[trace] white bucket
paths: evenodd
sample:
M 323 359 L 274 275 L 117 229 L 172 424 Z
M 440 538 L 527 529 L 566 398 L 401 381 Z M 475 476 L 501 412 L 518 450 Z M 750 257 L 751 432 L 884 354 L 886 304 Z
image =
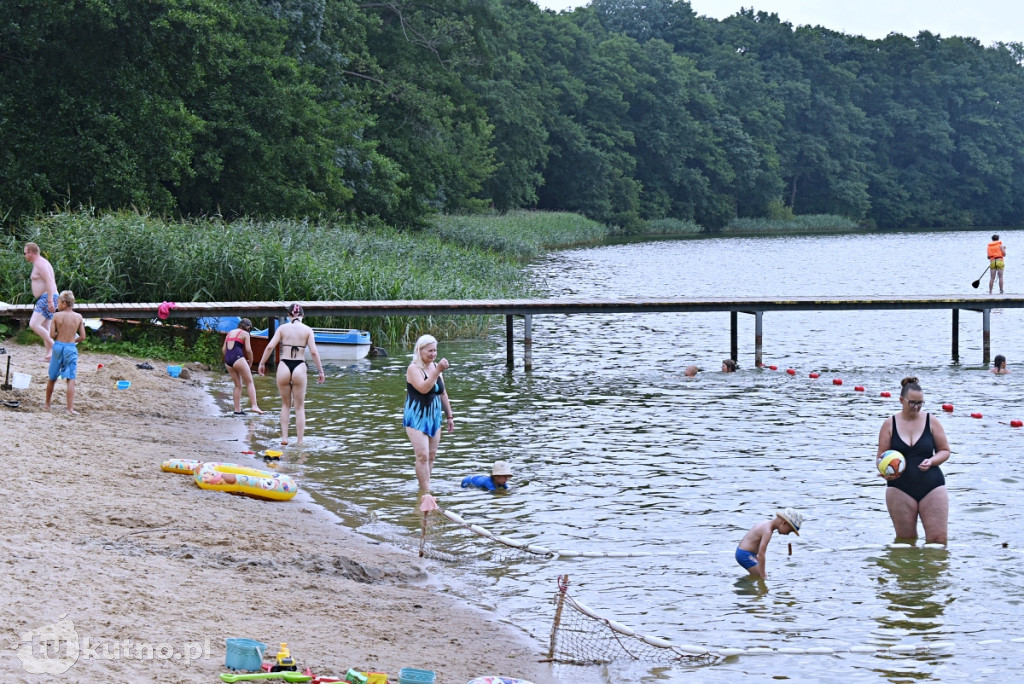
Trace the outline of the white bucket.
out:
M 12 375 L 12 380 L 11 382 L 13 389 L 28 389 L 31 379 L 31 375 L 18 372 L 14 372 Z

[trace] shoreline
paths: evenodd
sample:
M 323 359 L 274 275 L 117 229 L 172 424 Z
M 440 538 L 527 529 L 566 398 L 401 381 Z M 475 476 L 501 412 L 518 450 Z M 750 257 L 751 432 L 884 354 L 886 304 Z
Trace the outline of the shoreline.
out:
M 403 550 L 359 535 L 304 490 L 290 502 L 270 502 L 199 489 L 188 476 L 162 472 L 159 463 L 173 457 L 261 466 L 239 455 L 246 436 L 245 423 L 224 415 L 208 388 L 210 373 L 190 365 L 191 379 L 171 379 L 157 360 L 149 359 L 154 370 L 138 370 L 134 364 L 144 361 L 89 352 L 79 358 L 75 417 L 64 412 L 66 382 L 58 379 L 50 413 L 43 409 L 46 374 L 41 347 L 7 343 L 13 370 L 33 376 L 28 390 L 0 390 L 0 401 L 21 401 L 18 409 L 0 405 L 0 440 L 11 476 L 0 524 L 0 556 L 6 560 L 10 599 L 0 609 L 5 682 L 42 682 L 62 674 L 65 681 L 90 682 L 128 681 L 209 682 L 225 671 L 225 638 L 251 638 L 267 644 L 269 656 L 285 641 L 301 670 L 310 665 L 317 675 L 343 677 L 348 668 L 386 672 L 394 683 L 402 667 L 435 670 L 438 684 L 458 684 L 486 674 L 517 677 L 541 684 L 557 682 L 532 637 L 494 614 L 436 590 L 441 581 L 431 575 L 432 563 Z M 42 630 L 48 627 L 58 651 L 44 650 Z M 115 389 L 119 378 L 132 381 L 127 391 Z

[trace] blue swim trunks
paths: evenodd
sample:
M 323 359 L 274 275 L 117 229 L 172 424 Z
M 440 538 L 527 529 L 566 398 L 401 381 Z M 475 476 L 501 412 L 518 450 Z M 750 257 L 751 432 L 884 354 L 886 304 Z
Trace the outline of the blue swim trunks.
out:
M 735 559 L 741 566 L 748 570 L 759 564 L 755 553 L 742 549 L 738 547 L 735 554 Z
M 55 342 L 53 348 L 48 373 L 48 377 L 50 381 L 56 381 L 58 377 L 62 377 L 67 380 L 76 380 L 78 355 L 77 345 L 73 343 Z
M 34 311 L 42 314 L 48 320 L 52 320 L 55 312 L 51 312 L 48 307 L 47 294 L 45 293 L 36 300 Z M 54 294 L 53 297 L 53 304 L 55 311 L 58 307 L 58 295 Z

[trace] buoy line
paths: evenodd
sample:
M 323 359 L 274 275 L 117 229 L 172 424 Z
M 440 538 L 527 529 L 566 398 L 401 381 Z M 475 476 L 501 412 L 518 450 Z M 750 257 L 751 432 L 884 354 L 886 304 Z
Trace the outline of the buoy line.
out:
M 1019 428 L 1024 427 L 1024 420 L 1014 419 L 1007 420 L 998 420 L 995 421 L 1009 426 L 1012 428 Z M 954 413 L 954 404 L 945 401 L 941 406 L 942 411 L 950 414 Z M 968 414 L 972 419 L 983 419 L 985 415 L 981 412 L 973 411 Z M 866 386 L 858 384 L 854 386 L 853 391 L 860 393 L 866 393 Z M 832 380 L 832 386 L 843 386 L 844 382 L 842 378 L 837 377 Z M 765 364 L 761 363 L 760 369 L 778 370 L 778 366 Z M 821 377 L 821 373 L 817 372 L 811 372 L 807 375 L 809 379 L 817 379 Z M 879 398 L 889 398 L 892 396 L 890 391 L 880 391 Z M 789 375 L 794 377 L 798 374 L 794 368 L 787 368 L 785 372 Z

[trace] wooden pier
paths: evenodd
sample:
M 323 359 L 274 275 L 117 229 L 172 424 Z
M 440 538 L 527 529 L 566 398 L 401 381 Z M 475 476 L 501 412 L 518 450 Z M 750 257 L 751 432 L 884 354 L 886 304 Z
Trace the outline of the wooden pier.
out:
M 505 317 L 508 366 L 514 366 L 513 318 L 524 317 L 524 366 L 528 371 L 532 366 L 532 315 L 728 312 L 730 316 L 730 355 L 734 360 L 738 358 L 738 315 L 742 313 L 755 316 L 754 352 L 756 365 L 761 365 L 763 344 L 762 323 L 764 314 L 774 312 L 814 311 L 951 310 L 951 351 L 953 358 L 959 358 L 959 312 L 963 310 L 982 313 L 982 333 L 983 363 L 990 363 L 991 310 L 1024 308 L 1024 296 L 955 296 L 942 296 L 818 298 L 814 297 L 772 298 L 724 297 L 718 298 L 654 298 L 443 300 L 307 301 L 299 301 L 308 317 L 432 316 L 500 315 Z M 169 313 L 169 320 L 235 316 L 276 318 L 282 316 L 290 302 L 249 301 L 245 302 L 198 302 L 178 303 Z M 134 303 L 122 304 L 78 303 L 74 309 L 87 318 L 113 317 L 131 319 L 155 319 L 160 303 Z M 32 316 L 33 304 L 13 305 L 0 303 L 0 317 L 26 321 Z

